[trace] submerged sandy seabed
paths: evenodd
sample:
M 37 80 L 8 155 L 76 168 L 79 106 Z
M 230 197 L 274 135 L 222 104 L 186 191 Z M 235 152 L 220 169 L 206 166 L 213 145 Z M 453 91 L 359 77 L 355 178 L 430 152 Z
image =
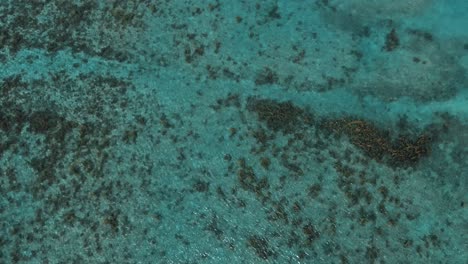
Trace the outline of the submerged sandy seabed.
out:
M 468 37 L 463 29 L 467 22 L 468 4 L 460 0 L 449 6 L 437 1 L 394 1 L 384 4 L 379 1 L 267 1 L 242 3 L 213 1 L 101 1 L 16 1 L 0 3 L 1 82 L 0 89 L 0 263 L 421 263 L 464 263 L 468 246 L 467 174 L 468 100 Z

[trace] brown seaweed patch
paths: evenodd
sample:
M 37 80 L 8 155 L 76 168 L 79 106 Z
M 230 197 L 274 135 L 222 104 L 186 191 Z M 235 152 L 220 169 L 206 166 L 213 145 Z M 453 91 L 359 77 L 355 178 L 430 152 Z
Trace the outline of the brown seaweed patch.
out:
M 431 139 L 427 134 L 418 135 L 414 140 L 403 136 L 398 137 L 396 140 L 392 140 L 389 132 L 381 130 L 371 123 L 365 120 L 361 119 L 344 118 L 344 119 L 325 121 L 323 127 L 336 133 L 340 134 L 344 134 L 348 136 L 352 144 L 359 148 L 369 157 L 379 161 L 386 161 L 391 165 L 404 167 L 414 165 L 422 158 L 430 153 L 430 147 Z

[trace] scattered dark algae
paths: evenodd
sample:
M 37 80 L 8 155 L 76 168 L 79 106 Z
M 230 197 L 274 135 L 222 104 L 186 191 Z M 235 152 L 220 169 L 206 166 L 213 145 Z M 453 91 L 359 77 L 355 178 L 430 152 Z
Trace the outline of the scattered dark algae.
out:
M 417 169 L 431 153 L 431 147 L 445 128 L 437 124 L 420 134 L 410 134 L 412 124 L 407 122 L 399 127 L 402 136 L 361 117 L 345 116 L 335 118 L 317 117 L 310 111 L 287 101 L 249 97 L 244 106 L 242 96 L 234 93 L 216 101 L 211 107 L 217 112 L 225 108 L 235 108 L 244 114 L 257 117 L 256 127 L 229 126 L 228 140 L 239 140 L 244 145 L 248 138 L 254 142 L 250 152 L 255 158 L 239 157 L 225 152 L 221 156 L 228 168 L 226 174 L 214 177 L 236 177 L 237 186 L 231 189 L 208 180 L 194 180 L 185 192 L 203 197 L 214 195 L 224 202 L 240 210 L 249 209 L 249 201 L 242 198 L 241 192 L 250 192 L 260 201 L 268 223 L 280 226 L 282 233 L 271 233 L 255 230 L 245 238 L 246 246 L 261 259 L 272 262 L 280 254 L 277 249 L 283 247 L 296 251 L 299 259 L 307 261 L 322 253 L 340 255 L 342 263 L 349 263 L 344 251 L 325 237 L 336 235 L 336 206 L 332 205 L 322 221 L 313 220 L 308 211 L 310 205 L 321 201 L 327 193 L 323 181 L 324 175 L 310 175 L 312 165 L 329 159 L 336 161 L 330 167 L 337 175 L 337 184 L 349 209 L 349 216 L 354 224 L 374 228 L 373 233 L 377 240 L 385 240 L 385 228 L 397 226 L 402 219 L 412 221 L 418 218 L 418 213 L 406 212 L 407 201 L 403 201 L 377 178 L 375 171 L 359 169 L 355 164 L 365 167 L 373 160 L 397 171 L 401 169 Z M 80 75 L 78 79 L 59 72 L 49 80 L 44 79 L 32 84 L 21 75 L 13 75 L 2 79 L 0 87 L 1 101 L 0 118 L 0 159 L 9 151 L 22 154 L 28 165 L 37 175 L 30 190 L 34 198 L 44 202 L 44 209 L 36 210 L 33 221 L 27 224 L 44 226 L 46 221 L 55 215 L 60 215 L 60 222 L 69 227 L 82 227 L 92 235 L 82 235 L 87 257 L 113 247 L 104 243 L 108 238 L 123 236 L 133 227 L 125 213 L 114 206 L 95 215 L 84 215 L 74 210 L 62 210 L 77 202 L 90 209 L 118 198 L 123 200 L 132 194 L 132 186 L 119 179 L 108 181 L 104 170 L 105 166 L 113 156 L 112 148 L 117 144 L 134 145 L 142 138 L 144 128 L 155 123 L 159 130 L 152 139 L 155 143 L 162 137 L 169 137 L 175 145 L 197 138 L 197 133 L 192 130 L 182 137 L 175 132 L 184 127 L 177 115 L 161 112 L 153 119 L 138 115 L 116 138 L 114 133 L 118 128 L 113 117 L 118 111 L 105 112 L 105 108 L 125 110 L 130 102 L 121 99 L 135 87 L 126 80 L 108 76 Z M 123 32 L 119 28 L 144 28 L 142 14 L 121 1 L 114 1 L 105 11 L 109 16 L 96 16 L 96 3 L 86 0 L 79 4 L 60 1 L 54 4 L 63 12 L 40 23 L 37 19 L 28 19 L 41 13 L 48 3 L 19 0 L 19 15 L 11 17 L 0 32 L 0 43 L 4 49 L 2 60 L 15 55 L 22 49 L 35 48 L 43 49 L 51 54 L 66 49 L 100 59 L 127 62 L 136 59 L 130 48 L 91 38 L 84 30 L 95 17 L 100 17 L 102 25 L 115 25 L 113 31 L 121 40 Z M 73 86 L 82 81 L 92 90 L 87 106 L 73 110 L 92 118 L 77 121 L 59 106 L 51 104 L 41 109 L 20 105 L 16 99 L 23 91 L 31 91 L 33 86 L 45 89 Z M 203 63 L 204 56 L 223 53 L 224 45 L 218 38 L 209 44 L 203 32 L 190 32 L 186 24 L 173 24 L 171 29 L 183 32 L 175 37 L 175 45 L 179 47 L 181 59 L 191 68 Z M 283 77 L 283 73 L 272 67 L 265 67 L 254 73 L 253 80 L 257 89 L 293 82 L 294 76 Z M 421 242 L 402 237 L 401 246 L 422 255 L 431 247 L 439 247 L 445 242 L 434 232 L 423 237 Z M 255 26 L 279 22 L 286 14 L 275 4 L 258 3 L 255 7 L 259 15 Z M 225 78 L 239 83 L 242 78 L 234 66 L 207 64 L 202 66 L 210 80 Z M 209 220 L 204 229 L 221 241 L 227 233 L 219 216 L 206 214 L 193 221 Z M 28 243 L 39 242 L 44 239 L 59 239 L 63 234 L 43 238 L 41 232 L 28 233 L 18 224 L 8 231 L 13 236 L 18 236 Z M 302 187 L 305 195 L 297 195 L 293 198 L 282 193 L 288 184 L 314 176 L 314 182 Z M 11 168 L 0 168 L 0 172 L 12 192 L 20 191 L 17 172 Z M 378 262 L 382 251 L 377 243 L 370 243 L 357 254 L 363 254 L 371 264 Z M 399 33 L 393 27 L 385 37 L 384 51 L 391 52 L 400 47 Z M 200 16 L 207 12 L 215 13 L 224 7 L 218 0 L 204 7 L 189 8 L 193 17 Z M 179 167 L 192 156 L 203 160 L 202 155 L 182 146 L 177 146 Z M 346 82 L 345 78 L 325 76 L 319 91 L 329 90 Z M 310 51 L 295 45 L 291 63 L 304 64 Z M 347 140 L 353 145 L 343 153 L 327 148 L 327 144 L 338 140 Z M 28 262 L 31 256 L 22 255 L 20 246 L 14 246 L 9 257 L 12 262 Z M 408 33 L 427 43 L 434 42 L 436 38 L 428 32 L 411 29 Z M 136 5 L 144 5 L 155 15 L 162 15 L 166 10 L 142 1 L 134 1 Z M 18 135 L 22 132 L 34 139 L 35 145 L 29 147 Z M 337 9 L 324 0 L 315 4 L 332 12 Z M 184 233 L 174 237 L 187 247 L 191 243 Z M 275 183 L 269 175 L 277 170 L 282 169 L 279 183 Z M 92 193 L 83 193 L 83 183 L 97 186 Z M 18 245 L 22 242 L 0 238 L 0 244 Z M 236 24 L 248 23 L 248 19 L 240 16 L 232 16 Z M 75 255 L 66 261 L 84 263 L 83 256 Z M 280 145 L 274 139 L 281 136 L 287 138 L 287 143 Z M 260 35 L 252 28 L 249 37 L 255 40 Z M 403 180 L 395 172 L 393 183 L 397 185 Z M 131 173 L 137 175 L 145 172 L 132 166 Z M 129 163 L 139 163 L 144 157 L 134 157 Z M 308 162 L 309 153 L 316 153 L 314 162 Z M 366 27 L 361 34 L 368 36 L 373 33 Z M 425 64 L 424 60 L 414 56 L 413 62 Z M 59 195 L 52 195 L 47 191 L 55 187 Z M 48 38 L 38 38 L 35 32 L 44 33 Z M 354 56 L 361 58 L 366 55 L 356 50 Z M 161 57 L 161 67 L 171 63 Z M 162 216 L 158 213 L 152 218 L 161 222 Z M 355 155 L 353 146 L 361 152 L 362 156 Z M 6 13 L 15 13 L 6 5 Z M 355 69 L 348 69 L 346 74 L 352 74 Z M 167 252 L 161 251 L 159 255 L 163 258 Z M 69 180 L 70 186 L 60 184 Z M 39 251 L 32 251 L 33 258 Z M 234 65 L 239 62 L 228 59 Z M 314 40 L 320 37 L 313 33 Z M 230 250 L 237 250 L 232 244 Z M 384 221 L 386 226 L 378 226 Z M 216 27 L 216 20 L 211 26 Z
M 294 105 L 293 103 L 251 97 L 246 100 L 246 110 L 257 116 L 260 126 L 264 125 L 264 129 L 253 128 L 252 135 L 262 147 L 262 151 L 251 152 L 259 156 L 258 166 L 267 168 L 272 161 L 271 157 L 267 159 L 264 155 L 270 155 L 294 175 L 307 160 L 293 162 L 292 155 L 288 153 L 294 149 L 295 141 L 302 142 L 297 144 L 307 146 L 299 151 L 312 151 L 321 144 L 310 143 L 304 131 L 315 128 L 315 136 L 323 137 L 329 140 L 337 140 L 345 136 L 357 149 L 361 150 L 366 159 L 373 160 L 397 170 L 399 168 L 417 167 L 423 159 L 431 155 L 431 148 L 441 131 L 433 128 L 441 125 L 434 124 L 425 129 L 421 134 L 411 134 L 411 124 L 407 122 L 403 125 L 399 124 L 401 130 L 396 134 L 392 131 L 388 131 L 372 122 L 359 117 L 349 116 L 335 118 L 319 118 L 309 111 Z M 354 169 L 353 162 L 365 164 L 369 161 L 351 159 L 351 151 L 332 155 L 336 160 L 335 168 L 338 173 L 338 186 L 347 198 L 350 208 L 354 212 L 352 218 L 356 224 L 364 226 L 377 223 L 377 219 L 383 218 L 391 226 L 398 225 L 401 214 L 388 211 L 388 207 L 395 207 L 403 209 L 405 205 L 385 186 L 378 184 L 377 177 L 369 172 Z M 301 226 L 296 226 L 303 221 L 294 220 L 293 214 L 301 213 L 304 209 L 301 203 L 296 202 L 287 209 L 288 200 L 284 197 L 281 201 L 272 198 L 268 189 L 259 188 L 259 178 L 256 170 L 242 159 L 239 164 L 240 168 L 238 175 L 240 186 L 245 189 L 256 193 L 269 213 L 267 219 L 274 222 L 281 223 L 292 230 L 291 236 L 288 240 L 291 246 L 321 243 L 321 232 L 331 232 L 334 228 L 322 231 L 323 225 L 313 225 L 313 221 Z M 260 258 L 269 258 L 268 247 L 261 238 L 253 236 L 249 242 Z M 363 253 L 369 261 L 374 262 L 380 259 L 380 248 L 376 245 L 370 245 Z M 309 199 L 320 199 L 322 188 L 320 182 L 307 187 Z M 291 138 L 288 145 L 281 147 L 275 145 L 269 138 L 274 138 L 276 133 L 281 133 Z M 410 215 L 406 214 L 405 219 L 412 221 L 417 218 L 418 214 Z M 285 176 L 281 182 L 284 184 L 296 178 Z M 382 236 L 381 227 L 375 229 L 376 235 Z M 418 247 L 409 242 L 404 244 L 405 247 Z M 340 250 L 332 247 L 327 247 L 331 252 Z M 399 178 L 395 176 L 394 184 L 398 184 Z M 297 236 L 295 232 L 302 233 L 302 238 Z M 277 148 L 280 154 L 271 151 Z M 299 254 L 306 259 L 306 254 Z M 300 177 L 310 177 L 304 175 Z
M 400 42 L 400 41 L 395 28 L 392 28 L 391 30 L 386 36 L 384 50 L 388 52 L 390 52 L 394 50 L 399 46 Z

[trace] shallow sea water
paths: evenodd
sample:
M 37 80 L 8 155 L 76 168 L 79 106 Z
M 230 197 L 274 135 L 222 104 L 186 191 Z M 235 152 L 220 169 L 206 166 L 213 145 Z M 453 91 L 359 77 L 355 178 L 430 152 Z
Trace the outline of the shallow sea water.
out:
M 403 0 L 383 1 L 361 0 L 167 1 L 15 0 L 0 3 L 0 263 L 397 263 L 436 263 L 465 264 L 468 259 L 468 114 L 468 1 Z

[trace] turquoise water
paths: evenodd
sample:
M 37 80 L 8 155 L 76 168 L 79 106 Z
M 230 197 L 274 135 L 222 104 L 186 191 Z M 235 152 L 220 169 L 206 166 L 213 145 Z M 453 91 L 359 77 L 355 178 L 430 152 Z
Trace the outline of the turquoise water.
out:
M 125 1 L 115 0 L 35 1 L 17 0 L 0 2 L 0 263 L 355 263 L 468 263 L 468 58 L 468 1 L 403 0 L 383 1 L 360 0 L 274 1 Z

